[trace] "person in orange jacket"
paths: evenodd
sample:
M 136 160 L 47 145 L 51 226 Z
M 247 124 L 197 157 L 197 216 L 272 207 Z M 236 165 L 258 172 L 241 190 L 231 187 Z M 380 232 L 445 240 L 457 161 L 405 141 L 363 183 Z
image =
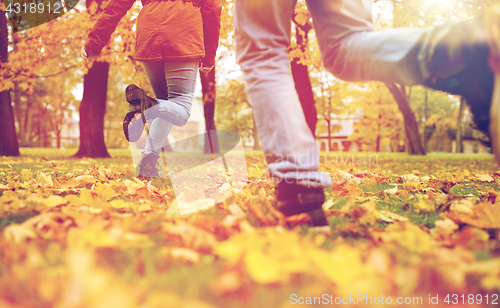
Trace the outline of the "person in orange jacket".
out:
M 149 98 L 143 90 L 134 85 L 127 86 L 126 95 L 128 103 L 142 106 L 144 121 L 154 119 L 151 123 L 147 142 L 137 170 L 139 176 L 150 177 L 158 177 L 158 159 L 172 125 L 181 126 L 185 125 L 190 115 L 191 108 L 198 70 L 209 72 L 214 66 L 220 31 L 221 0 L 141 0 L 143 5 L 138 17 L 135 59 L 142 62 L 147 76 L 155 94 L 156 100 Z M 120 20 L 132 6 L 136 0 L 111 0 L 101 14 L 89 35 L 89 39 L 82 49 L 82 54 L 87 61 L 93 60 L 107 43 Z M 141 122 L 139 136 L 145 123 Z M 151 107 L 144 112 L 144 106 Z M 136 113 L 128 112 L 132 117 Z M 131 134 L 132 126 L 127 130 Z M 127 131 L 124 127 L 127 138 Z

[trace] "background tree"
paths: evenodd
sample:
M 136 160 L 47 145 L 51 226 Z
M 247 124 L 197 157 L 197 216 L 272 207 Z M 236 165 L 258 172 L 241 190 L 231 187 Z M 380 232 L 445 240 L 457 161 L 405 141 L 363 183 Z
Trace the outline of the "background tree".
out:
M 415 115 L 409 104 L 410 96 L 405 92 L 405 87 L 398 85 L 394 83 L 387 83 L 386 85 L 392 94 L 400 110 L 403 115 L 405 126 L 406 135 L 408 143 L 408 153 L 412 154 L 421 155 L 425 155 L 426 153 L 420 134 L 419 129 L 418 123 L 416 119 Z
M 292 17 L 295 27 L 295 45 L 293 42 L 289 48 L 289 52 L 291 72 L 302 109 L 307 123 L 313 135 L 315 136 L 317 120 L 317 113 L 315 101 L 310 78 L 309 75 L 308 65 L 311 64 L 311 53 L 308 46 L 309 40 L 309 34 L 311 30 L 313 30 L 312 18 L 306 7 L 305 2 L 298 2 L 296 6 Z
M 465 99 L 462 98 L 460 101 L 459 113 L 457 119 L 457 125 L 456 144 L 456 153 L 462 153 L 463 151 L 463 147 L 462 140 L 463 136 L 462 123 L 463 115 L 465 107 Z
M 206 131 L 208 135 L 208 139 L 205 140 L 204 149 L 204 154 L 215 153 L 219 153 L 219 145 L 217 135 L 210 132 L 216 130 L 215 121 L 214 117 L 215 115 L 216 90 L 215 75 L 215 68 L 206 73 L 200 72 L 202 88 L 202 92 L 203 96 L 202 98 L 204 110 L 205 124 Z
M 14 116 L 12 108 L 10 90 L 6 89 L 0 91 L 0 133 L 1 131 L 0 140 L 0 156 L 20 156 L 17 137 L 15 129 Z M 3 66 L 8 60 L 8 37 L 7 20 L 4 3 L 0 3 L 0 62 Z
M 498 3 L 498 1 L 488 0 L 463 1 L 459 0 L 437 1 L 397 0 L 392 1 L 385 1 L 391 3 L 393 10 L 393 16 L 392 23 L 388 26 L 397 27 L 408 26 L 431 27 L 438 23 L 443 22 L 449 19 L 466 19 L 479 15 L 484 7 L 490 6 Z M 391 85 L 387 84 L 393 94 L 401 110 L 409 122 L 405 124 L 411 152 L 421 148 L 421 142 L 417 141 L 422 139 L 417 137 L 417 132 L 412 109 L 405 93 L 405 89 L 394 84 Z
M 109 64 L 108 62 L 95 60 L 92 64 L 90 68 L 84 76 L 84 88 L 83 97 L 79 108 L 80 122 L 79 120 L 80 136 L 80 141 L 79 148 L 75 156 L 78 157 L 90 157 L 94 158 L 101 157 L 110 157 L 105 144 L 104 137 L 104 118 L 106 111 Z M 103 3 L 103 0 L 86 0 L 87 11 L 91 10 L 91 15 L 98 15 L 104 8 L 106 3 Z
M 354 123 L 354 128 L 355 132 L 348 138 L 362 145 L 363 150 L 380 152 L 384 147 L 390 147 L 391 151 L 395 152 L 399 150 L 399 146 L 405 141 L 404 117 L 397 109 L 397 104 L 389 91 L 381 83 L 375 82 L 371 83 L 359 84 L 355 91 L 358 92 L 358 96 L 353 100 L 352 105 L 354 109 L 360 116 L 358 121 Z
M 252 109 L 248 99 L 243 80 L 240 78 L 229 80 L 219 86 L 218 85 L 217 93 L 218 91 L 217 101 L 216 124 L 219 129 L 236 131 L 240 135 L 244 146 L 248 145 L 248 144 L 253 137 L 254 142 L 258 140 L 255 136 L 256 132 Z

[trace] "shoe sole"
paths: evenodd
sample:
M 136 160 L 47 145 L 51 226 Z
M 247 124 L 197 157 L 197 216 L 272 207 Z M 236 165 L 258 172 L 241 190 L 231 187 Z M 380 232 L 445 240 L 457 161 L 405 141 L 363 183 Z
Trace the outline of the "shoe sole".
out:
M 144 125 L 142 117 L 137 117 L 138 114 L 141 114 L 139 110 L 134 112 L 128 112 L 123 121 L 123 130 L 126 140 L 130 142 L 135 142 L 139 140 L 141 136 L 144 129 Z
M 489 128 L 492 150 L 498 163 L 500 164 L 500 7 L 493 7 L 486 17 L 486 29 L 488 29 L 488 42 L 490 50 L 489 60 L 489 64 L 494 74 L 494 85 L 490 109 L 490 124 Z
M 146 120 L 147 120 L 144 114 L 145 110 L 144 111 L 148 99 L 146 94 L 144 91 L 134 84 L 132 84 L 127 86 L 125 93 L 126 99 L 129 104 L 129 112 L 124 119 L 123 124 L 123 130 L 127 141 L 132 142 L 136 142 L 141 136 L 145 126 Z M 136 118 L 135 115 L 140 112 L 142 120 Z M 135 109 L 138 109 L 138 111 L 131 111 Z

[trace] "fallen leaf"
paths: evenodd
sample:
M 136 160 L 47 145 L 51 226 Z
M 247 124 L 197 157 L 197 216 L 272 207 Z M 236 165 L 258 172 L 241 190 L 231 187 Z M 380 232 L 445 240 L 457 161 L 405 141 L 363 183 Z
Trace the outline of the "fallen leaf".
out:
M 17 224 L 11 224 L 4 229 L 4 236 L 7 241 L 12 241 L 18 244 L 19 244 L 23 242 L 27 239 L 32 239 L 36 238 L 36 234 L 32 228 L 26 225 L 22 224 L 21 225 Z
M 474 179 L 481 182 L 494 182 L 494 180 L 490 175 L 486 174 L 474 174 Z
M 494 205 L 490 203 L 480 203 L 475 205 L 472 213 L 461 211 L 450 211 L 447 216 L 449 218 L 457 222 L 462 223 L 468 224 L 479 228 L 488 229 L 500 229 L 500 205 Z

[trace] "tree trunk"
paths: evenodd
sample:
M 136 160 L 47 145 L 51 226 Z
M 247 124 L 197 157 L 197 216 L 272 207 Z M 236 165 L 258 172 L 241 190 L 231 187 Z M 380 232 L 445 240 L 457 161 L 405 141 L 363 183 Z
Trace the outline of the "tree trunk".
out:
M 381 150 L 380 146 L 381 140 L 381 124 L 382 116 L 380 113 L 378 116 L 379 122 L 378 120 L 377 130 L 377 134 L 375 144 L 376 145 L 375 152 L 380 152 Z M 379 103 L 380 105 L 380 100 Z
M 298 57 L 291 60 L 291 71 L 295 86 L 303 111 L 307 124 L 315 138 L 315 132 L 317 121 L 317 110 L 315 104 L 314 96 L 307 66 L 299 62 Z M 296 33 L 297 45 L 303 53 L 306 50 L 308 42 L 308 34 L 313 27 L 311 22 L 307 21 L 303 26 L 294 20 L 296 27 Z M 299 32 L 303 30 L 303 35 Z
M 32 99 L 29 95 L 27 98 L 26 107 L 24 115 L 23 128 L 24 129 L 23 138 L 21 140 L 24 145 L 25 146 L 31 144 L 31 140 L 32 140 L 31 136 L 32 132 L 31 122 L 32 116 L 31 108 L 33 104 Z
M 428 147 L 428 139 L 429 139 L 427 135 L 429 134 L 427 134 L 428 124 L 427 126 L 428 118 L 428 90 L 429 89 L 425 88 L 425 102 L 424 100 L 425 105 L 424 113 L 425 118 L 424 133 L 424 148 L 427 153 Z
M 17 123 L 17 132 L 18 140 L 21 141 L 23 140 L 24 131 L 22 111 L 21 101 L 20 96 L 20 92 L 18 88 L 18 82 L 14 82 L 14 87 L 12 91 L 13 93 L 13 110 L 15 115 L 15 119 Z
M 14 115 L 11 100 L 10 90 L 1 91 L 0 93 L 0 156 L 20 156 L 19 149 L 15 125 Z M 8 62 L 8 41 L 7 20 L 6 13 L 4 10 L 0 10 L 0 63 Z
M 200 72 L 200 76 L 202 87 L 203 100 L 205 123 L 207 134 L 209 138 L 205 139 L 204 150 L 204 154 L 215 153 L 219 153 L 219 145 L 216 133 L 214 133 L 216 129 L 214 120 L 216 91 L 215 84 L 215 68 L 210 71 L 211 72 L 205 73 Z
M 307 66 L 298 63 L 298 59 L 294 59 L 291 63 L 291 71 L 293 78 L 295 86 L 304 114 L 307 124 L 315 138 L 315 132 L 317 121 L 317 112 L 313 93 L 308 70 Z
M 416 155 L 425 155 L 425 150 L 423 146 L 422 140 L 420 136 L 418 125 L 415 115 L 409 104 L 404 88 L 397 85 L 393 83 L 386 83 L 386 85 L 389 89 L 396 101 L 401 112 L 402 112 L 404 119 L 406 135 L 408 140 L 408 153 Z
M 61 147 L 61 140 L 62 124 L 62 120 L 61 122 L 56 124 L 56 134 L 57 148 L 60 149 Z
M 465 99 L 462 97 L 460 101 L 459 114 L 457 120 L 457 124 L 456 143 L 456 153 L 462 153 L 463 151 L 463 147 L 462 142 L 463 138 L 462 127 L 462 123 L 463 115 L 465 107 Z
M 77 157 L 105 158 L 110 157 L 105 144 L 104 131 L 104 119 L 106 110 L 109 63 L 103 62 L 94 62 L 92 66 L 84 77 L 84 91 L 82 100 L 79 109 L 80 120 L 79 124 L 80 132 L 80 140 L 79 149 L 75 156 Z M 94 1 L 100 6 L 104 0 L 86 0 L 86 5 L 87 11 Z M 100 13 L 103 9 L 98 9 L 96 14 Z
M 106 103 L 109 63 L 101 62 L 94 62 L 92 67 L 84 77 L 84 91 L 82 100 L 79 108 L 80 118 L 79 126 L 80 130 L 80 143 L 78 152 L 74 155 L 78 157 L 105 158 L 110 156 L 107 150 L 104 139 L 104 119 L 106 108 Z
M 254 116 L 252 116 L 253 122 L 253 128 L 252 132 L 254 141 L 254 145 L 253 150 L 257 151 L 261 151 L 262 149 L 262 148 L 258 134 L 256 123 Z

